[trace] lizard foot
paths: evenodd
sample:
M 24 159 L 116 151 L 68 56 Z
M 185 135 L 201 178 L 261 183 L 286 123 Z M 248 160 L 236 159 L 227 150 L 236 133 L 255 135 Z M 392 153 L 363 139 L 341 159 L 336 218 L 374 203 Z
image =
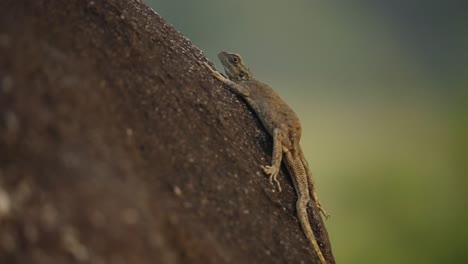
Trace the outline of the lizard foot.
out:
M 271 184 L 276 183 L 279 192 L 281 192 L 282 191 L 281 186 L 277 178 L 279 172 L 279 168 L 278 168 L 274 166 L 270 166 L 266 165 L 268 166 L 262 166 L 263 171 L 268 175 L 269 175 L 269 180 Z
M 317 193 L 316 193 L 314 189 L 312 192 L 312 197 L 315 202 L 316 205 L 319 210 L 326 219 L 329 219 L 330 217 L 330 216 L 322 207 L 318 199 Z
M 316 205 L 319 210 L 326 219 L 329 219 L 330 217 L 330 215 L 322 208 L 321 204 L 317 201 L 316 200 Z

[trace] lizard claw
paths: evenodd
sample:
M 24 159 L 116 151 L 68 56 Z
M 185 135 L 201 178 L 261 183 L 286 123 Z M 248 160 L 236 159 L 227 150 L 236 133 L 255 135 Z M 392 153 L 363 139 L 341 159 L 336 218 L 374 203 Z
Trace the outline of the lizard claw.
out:
M 279 192 L 281 192 L 282 191 L 281 186 L 277 178 L 279 172 L 279 168 L 272 166 L 265 165 L 267 166 L 262 166 L 263 171 L 268 175 L 269 175 L 269 180 L 271 184 L 276 183 Z

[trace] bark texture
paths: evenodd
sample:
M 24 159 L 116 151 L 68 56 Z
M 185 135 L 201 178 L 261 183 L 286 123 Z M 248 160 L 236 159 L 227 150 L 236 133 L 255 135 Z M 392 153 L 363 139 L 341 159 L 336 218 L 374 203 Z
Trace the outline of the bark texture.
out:
M 256 117 L 243 101 L 211 77 L 198 62 L 207 61 L 201 51 L 141 1 L 94 1 L 74 0 L 62 1 L 40 0 L 30 1 L 2 0 L 0 7 L 0 263 L 42 263 L 274 263 L 318 263 L 299 226 L 294 208 L 296 196 L 284 167 L 279 177 L 284 192 L 276 193 L 259 166 L 270 161 L 271 140 Z M 310 211 L 314 231 L 319 234 L 319 242 L 329 262 L 334 263 L 326 230 L 314 207 Z

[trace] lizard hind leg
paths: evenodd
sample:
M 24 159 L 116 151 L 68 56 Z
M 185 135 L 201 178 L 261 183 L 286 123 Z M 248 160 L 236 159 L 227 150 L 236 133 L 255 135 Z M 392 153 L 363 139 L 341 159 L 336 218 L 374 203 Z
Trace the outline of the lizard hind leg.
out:
M 308 178 L 308 186 L 313 199 L 318 209 L 327 220 L 331 217 L 321 205 L 316 192 L 313 179 L 312 174 L 307 161 L 304 156 L 302 149 L 299 154 L 301 160 Z
M 277 185 L 279 193 L 280 192 L 282 191 L 281 186 L 277 178 L 280 169 L 282 158 L 282 148 L 283 150 L 280 131 L 277 127 L 273 132 L 273 148 L 272 161 L 271 166 L 267 165 L 265 166 L 261 166 L 263 170 L 269 177 L 270 183 L 273 184 L 273 182 Z

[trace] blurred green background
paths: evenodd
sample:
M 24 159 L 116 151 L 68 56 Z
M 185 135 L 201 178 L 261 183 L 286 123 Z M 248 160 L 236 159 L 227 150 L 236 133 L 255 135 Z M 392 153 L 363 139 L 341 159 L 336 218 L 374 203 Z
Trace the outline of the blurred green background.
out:
M 468 212 L 467 208 L 468 168 L 468 1 L 317 1 L 295 0 L 286 1 L 254 0 L 223 1 L 217 0 L 184 1 L 180 0 L 146 0 L 155 10 L 199 47 L 222 70 L 216 56 L 220 49 L 240 53 L 257 78 L 273 86 L 296 111 L 303 123 L 302 145 L 315 175 L 319 196 L 325 208 L 333 215 L 326 223 L 338 263 L 468 263 Z

